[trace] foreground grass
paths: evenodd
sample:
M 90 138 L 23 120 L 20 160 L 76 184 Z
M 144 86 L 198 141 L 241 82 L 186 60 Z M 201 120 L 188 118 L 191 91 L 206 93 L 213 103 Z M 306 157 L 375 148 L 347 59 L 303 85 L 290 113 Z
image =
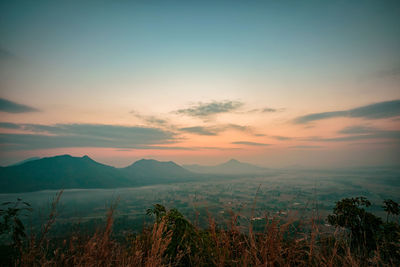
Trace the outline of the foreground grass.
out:
M 264 230 L 260 232 L 254 232 L 251 222 L 245 229 L 237 224 L 238 215 L 232 214 L 230 221 L 222 227 L 217 225 L 213 218 L 209 218 L 208 227 L 204 228 L 196 227 L 175 209 L 167 210 L 162 205 L 157 205 L 147 211 L 148 215 L 154 217 L 154 224 L 145 226 L 140 234 L 128 237 L 123 241 L 118 241 L 113 237 L 112 230 L 114 219 L 114 206 L 109 209 L 104 226 L 91 235 L 85 235 L 81 233 L 75 233 L 62 240 L 48 238 L 48 232 L 56 220 L 56 205 L 60 196 L 55 201 L 47 222 L 39 235 L 29 237 L 15 245 L 10 257 L 1 265 L 22 266 L 206 266 L 399 266 L 399 254 L 398 225 L 394 224 L 393 232 L 395 239 L 381 239 L 371 246 L 363 243 L 354 244 L 352 235 L 344 228 L 337 227 L 335 231 L 322 231 L 323 226 L 316 223 L 314 219 L 302 222 L 294 221 L 282 221 L 277 217 L 265 218 Z

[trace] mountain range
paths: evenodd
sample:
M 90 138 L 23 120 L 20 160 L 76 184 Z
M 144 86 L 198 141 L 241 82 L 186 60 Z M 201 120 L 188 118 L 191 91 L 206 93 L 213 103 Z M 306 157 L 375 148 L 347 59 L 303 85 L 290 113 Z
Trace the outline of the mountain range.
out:
M 236 175 L 257 174 L 261 174 L 267 172 L 268 170 L 267 168 L 263 168 L 258 166 L 247 163 L 244 163 L 234 159 L 230 159 L 230 160 L 224 163 L 210 166 L 194 164 L 192 165 L 183 165 L 184 168 L 190 171 L 197 173 L 211 174 L 230 175 Z
M 38 159 L 34 158 L 6 167 L 0 167 L 0 193 L 29 192 L 43 190 L 52 190 L 82 188 L 106 188 L 133 187 L 137 186 L 192 181 L 208 177 L 212 174 L 219 175 L 233 175 L 265 172 L 266 169 L 253 165 L 235 160 L 231 160 L 223 164 L 212 166 L 190 165 L 186 165 L 185 168 L 171 161 L 165 162 L 149 159 L 142 159 L 124 168 L 117 168 L 99 163 L 95 161 L 87 156 L 79 157 L 75 157 L 68 155 L 57 156 Z

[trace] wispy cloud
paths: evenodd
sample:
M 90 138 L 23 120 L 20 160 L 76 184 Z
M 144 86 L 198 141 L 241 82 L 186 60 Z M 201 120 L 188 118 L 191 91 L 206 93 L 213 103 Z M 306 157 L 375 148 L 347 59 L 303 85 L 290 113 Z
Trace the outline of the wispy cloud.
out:
M 341 134 L 369 134 L 379 132 L 381 132 L 377 129 L 372 127 L 359 125 L 355 125 L 357 126 L 350 126 L 343 129 L 338 132 Z
M 240 125 L 236 124 L 228 124 L 224 125 L 221 125 L 220 128 L 221 129 L 225 130 L 230 129 L 236 130 L 238 131 L 249 132 L 251 131 L 251 127 L 247 126 Z
M 356 118 L 375 119 L 388 118 L 398 116 L 400 116 L 400 100 L 391 100 L 393 101 L 388 101 L 377 103 L 356 108 L 347 110 L 334 111 L 328 112 L 308 114 L 308 115 L 298 117 L 294 119 L 294 123 L 298 124 L 302 124 L 307 123 L 313 121 L 320 120 L 337 117 L 349 117 Z
M 217 114 L 230 112 L 238 109 L 243 106 L 243 103 L 238 101 L 212 101 L 214 102 L 206 103 L 199 103 L 192 106 L 188 108 L 182 109 L 177 110 L 176 113 L 191 116 L 193 117 L 206 118 Z
M 16 56 L 14 54 L 7 50 L 3 48 L 0 48 L 0 61 L 4 61 L 15 60 L 16 58 Z
M 144 115 L 134 110 L 133 109 L 130 113 L 134 115 L 137 118 L 149 125 L 164 126 L 166 126 L 168 123 L 169 122 L 165 119 L 160 118 L 155 116 L 149 115 Z
M 311 149 L 322 148 L 322 146 L 310 145 L 299 145 L 295 146 L 292 146 L 288 148 L 299 149 Z
M 34 112 L 39 111 L 38 109 L 25 105 L 21 104 L 2 98 L 0 98 L 0 111 L 3 112 L 13 113 L 17 113 Z
M 382 130 L 370 127 L 362 126 L 350 126 L 352 127 L 347 127 L 337 132 L 343 136 L 341 136 L 330 138 L 312 137 L 305 139 L 308 141 L 336 142 L 355 141 L 361 140 L 378 139 L 385 139 L 400 140 L 400 131 L 394 130 Z
M 235 141 L 237 142 L 232 142 L 232 144 L 244 145 L 251 146 L 270 146 L 270 144 L 261 143 L 248 141 Z
M 270 113 L 279 112 L 285 110 L 282 108 L 278 109 L 269 107 L 264 107 L 266 108 L 258 108 L 249 110 L 242 112 L 243 114 L 256 113 Z
M 5 148 L 13 150 L 18 149 L 39 149 L 69 147 L 98 147 L 127 148 L 154 149 L 153 145 L 162 145 L 172 143 L 176 141 L 176 137 L 174 133 L 156 128 L 134 127 L 111 125 L 89 124 L 64 124 L 48 125 L 26 124 L 20 124 L 2 123 L 0 126 L 8 128 L 19 129 L 30 132 L 25 134 L 20 134 L 6 133 L 0 134 L 0 144 Z
M 181 130 L 179 131 L 195 134 L 202 135 L 213 136 L 217 135 L 219 131 L 217 129 L 209 127 L 195 126 L 193 127 L 186 127 L 178 129 Z
M 397 77 L 400 76 L 400 65 L 399 65 L 391 68 L 389 68 L 382 70 L 376 72 L 371 75 L 371 76 L 379 78 L 393 77 Z
M 19 125 L 14 123 L 4 122 L 0 122 L 0 128 L 11 129 L 19 129 L 22 127 Z
M 240 150 L 240 148 L 234 147 L 217 147 L 197 146 L 192 146 L 188 147 L 178 146 L 162 146 L 148 145 L 146 146 L 131 148 L 115 149 L 115 151 L 131 151 L 137 149 L 145 149 L 164 150 L 180 150 L 191 151 L 210 150 L 228 150 L 226 151 L 233 150 Z
M 233 130 L 245 132 L 251 132 L 250 126 L 246 126 L 234 124 L 219 124 L 221 125 L 203 126 L 199 126 L 185 127 L 177 129 L 178 130 L 182 132 L 184 132 L 201 135 L 215 136 L 222 132 L 229 130 Z
M 278 140 L 282 141 L 287 140 L 292 140 L 293 138 L 292 137 L 282 136 L 269 136 L 271 137 Z
M 272 108 L 267 107 L 263 109 L 262 108 L 261 112 L 266 113 L 276 112 L 279 110 Z

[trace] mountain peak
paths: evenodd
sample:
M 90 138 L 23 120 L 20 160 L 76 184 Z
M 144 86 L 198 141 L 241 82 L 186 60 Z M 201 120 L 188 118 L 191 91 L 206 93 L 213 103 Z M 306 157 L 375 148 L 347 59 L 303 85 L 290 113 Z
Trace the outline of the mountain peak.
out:
M 55 156 L 42 158 L 42 159 L 49 160 L 66 160 L 81 161 L 79 160 L 93 161 L 89 156 L 85 155 L 81 157 L 78 157 L 67 154 L 62 154 L 64 155 L 57 155 Z
M 258 166 L 243 162 L 237 160 L 233 158 L 221 164 L 211 166 L 193 165 L 185 165 L 184 167 L 190 171 L 201 173 L 222 174 L 236 175 L 265 173 L 266 169 Z
M 27 162 L 23 164 L 15 166 L 5 167 L 0 170 L 0 192 L 25 192 L 50 189 L 48 190 L 64 188 L 66 189 L 77 188 L 112 188 L 128 186 L 132 186 L 136 183 L 134 179 L 127 177 L 116 168 L 99 163 L 91 159 L 87 156 L 80 157 L 76 157 L 69 155 L 57 155 L 59 156 L 48 157 Z
M 173 180 L 185 178 L 189 177 L 193 174 L 188 171 L 172 161 L 160 161 L 152 159 L 141 159 L 126 167 L 122 169 L 125 173 L 131 176 L 146 178 L 147 181 L 151 180 L 155 180 L 160 181 L 167 179 Z
M 227 163 L 239 163 L 241 162 L 237 160 L 232 158 L 232 160 L 231 158 L 228 162 L 227 160 Z
M 158 162 L 158 161 L 154 159 L 149 159 L 143 158 L 137 161 L 135 162 Z
M 176 162 L 170 161 L 160 161 L 153 159 L 141 159 L 137 161 L 136 161 L 132 164 L 129 166 L 140 165 L 173 165 L 180 166 L 175 163 Z
M 72 158 L 72 156 L 68 154 L 64 154 L 62 155 L 58 155 L 51 157 L 45 157 L 48 158 Z
M 86 160 L 92 161 L 94 160 L 89 157 L 90 156 L 84 155 L 85 156 L 81 157 L 81 159 Z

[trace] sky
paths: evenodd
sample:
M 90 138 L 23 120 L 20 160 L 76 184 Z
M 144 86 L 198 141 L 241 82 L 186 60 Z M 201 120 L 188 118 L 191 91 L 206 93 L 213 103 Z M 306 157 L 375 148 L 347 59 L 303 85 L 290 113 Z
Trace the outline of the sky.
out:
M 382 165 L 400 165 L 400 1 L 100 1 L 0 1 L 0 165 L 6 165 L 31 157 L 42 157 L 66 154 L 77 156 L 87 155 L 100 162 L 120 167 L 142 158 L 174 161 L 180 164 L 216 164 L 232 158 L 268 167 L 302 166 L 315 168 Z

